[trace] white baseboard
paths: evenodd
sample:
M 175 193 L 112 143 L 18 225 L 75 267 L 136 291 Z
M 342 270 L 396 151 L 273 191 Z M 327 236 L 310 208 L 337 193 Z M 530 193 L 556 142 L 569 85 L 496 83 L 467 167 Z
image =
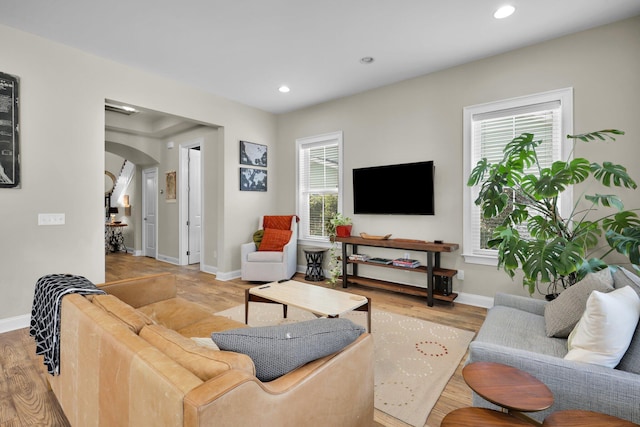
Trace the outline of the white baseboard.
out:
M 210 266 L 205 264 L 201 264 L 201 271 L 206 273 L 211 274 L 217 275 L 218 273 L 218 271 L 217 267 L 213 266 Z
M 25 328 L 30 326 L 30 320 L 31 316 L 28 314 L 17 316 L 4 319 L 0 319 L 0 333 L 3 333 L 19 329 Z
M 179 259 L 177 258 L 159 254 L 157 257 L 157 260 L 165 262 L 176 265 L 180 265 L 179 263 Z
M 144 256 L 144 252 L 141 250 L 135 250 L 131 249 L 130 253 L 134 256 Z
M 457 298 L 455 300 L 456 303 L 458 303 L 480 307 L 487 308 L 487 309 L 493 307 L 494 303 L 494 298 L 485 296 L 467 293 L 459 293 Z
M 227 272 L 220 272 L 216 273 L 216 280 L 225 281 L 231 280 L 234 279 L 239 278 L 241 277 L 241 273 L 240 269 L 235 271 Z

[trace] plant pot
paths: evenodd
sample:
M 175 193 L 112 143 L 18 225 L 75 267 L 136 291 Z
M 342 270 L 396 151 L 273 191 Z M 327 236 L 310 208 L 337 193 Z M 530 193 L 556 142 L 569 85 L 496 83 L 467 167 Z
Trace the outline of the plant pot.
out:
M 352 225 L 337 225 L 336 228 L 336 236 L 341 237 L 350 237 L 351 235 Z

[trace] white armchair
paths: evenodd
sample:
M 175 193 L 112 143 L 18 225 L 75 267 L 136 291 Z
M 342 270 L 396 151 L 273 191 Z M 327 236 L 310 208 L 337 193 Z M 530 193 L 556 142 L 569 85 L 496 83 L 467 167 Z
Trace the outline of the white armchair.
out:
M 241 280 L 268 282 L 291 278 L 295 274 L 297 265 L 297 218 L 295 215 L 291 217 L 291 224 L 290 228 L 292 232 L 289 242 L 285 244 L 282 252 L 262 251 L 258 251 L 254 242 L 247 243 L 241 245 Z M 258 229 L 263 229 L 264 217 L 259 217 Z

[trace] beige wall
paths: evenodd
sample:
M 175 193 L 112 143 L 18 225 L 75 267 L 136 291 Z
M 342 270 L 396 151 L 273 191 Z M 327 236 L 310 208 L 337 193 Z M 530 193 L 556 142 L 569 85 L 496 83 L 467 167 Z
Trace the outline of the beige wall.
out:
M 70 273 L 82 275 L 97 283 L 104 281 L 103 179 L 105 162 L 105 99 L 113 99 L 224 127 L 218 138 L 216 168 L 219 179 L 218 223 L 213 226 L 218 232 L 218 268 L 225 273 L 239 269 L 239 245 L 249 238 L 245 230 L 253 228 L 257 213 L 275 210 L 274 193 L 240 195 L 238 189 L 238 141 L 242 139 L 274 146 L 276 121 L 273 115 L 220 98 L 142 71 L 112 62 L 0 25 L 0 40 L 12 40 L 2 48 L 2 72 L 19 76 L 21 80 L 21 119 L 22 188 L 0 190 L 0 320 L 25 316 L 30 312 L 35 281 L 41 276 L 52 273 Z M 37 213 L 66 213 L 66 224 L 62 226 L 37 226 Z
M 640 96 L 640 17 L 631 19 L 486 59 L 284 115 L 278 117 L 278 160 L 283 165 L 279 172 L 280 181 L 279 205 L 294 207 L 295 177 L 295 139 L 340 130 L 344 131 L 344 213 L 354 218 L 354 233 L 364 232 L 380 235 L 392 233 L 394 237 L 431 240 L 438 239 L 462 244 L 462 195 L 465 179 L 462 170 L 462 114 L 465 106 L 569 87 L 574 87 L 574 129 L 576 133 L 612 127 L 625 130 L 627 134 L 615 143 L 582 145 L 577 153 L 593 161 L 611 160 L 628 166 L 630 172 L 640 183 Z M 393 216 L 353 215 L 351 169 L 359 167 L 416 161 L 434 159 L 436 167 L 435 216 Z M 460 292 L 491 297 L 498 291 L 526 294 L 518 281 L 513 284 L 506 274 L 491 267 L 464 263 L 461 251 L 443 256 L 443 266 L 465 270 L 465 281 L 454 280 L 454 289 Z M 379 277 L 387 276 L 406 283 L 419 283 L 420 276 L 384 271 L 372 267 L 367 274 Z M 627 207 L 640 208 L 640 193 L 626 192 Z M 379 254 L 372 249 L 364 253 Z
M 29 315 L 35 280 L 45 274 L 63 272 L 83 275 L 97 283 L 104 281 L 103 202 L 103 174 L 105 162 L 104 100 L 113 99 L 219 126 L 216 143 L 205 161 L 212 172 L 217 199 L 204 207 L 216 217 L 207 219 L 207 232 L 215 233 L 218 258 L 210 261 L 222 275 L 230 276 L 240 268 L 239 245 L 250 239 L 258 216 L 264 213 L 289 213 L 295 211 L 295 138 L 344 130 L 345 214 L 352 215 L 351 172 L 354 167 L 419 160 L 436 161 L 436 216 L 428 217 L 355 216 L 354 232 L 391 233 L 396 237 L 462 242 L 462 139 L 462 110 L 465 106 L 571 86 L 575 89 L 575 132 L 614 127 L 628 132 L 615 143 L 582 146 L 578 153 L 592 160 L 611 160 L 625 164 L 636 179 L 640 181 L 640 123 L 637 119 L 640 103 L 640 17 L 631 19 L 317 106 L 277 117 L 135 69 L 115 63 L 0 25 L 0 39 L 13 41 L 3 48 L 2 71 L 21 77 L 21 112 L 22 189 L 0 191 L 0 321 Z M 497 290 L 525 294 L 521 287 L 493 268 L 464 263 L 459 252 L 443 257 L 443 265 L 465 270 L 465 281 L 455 281 L 456 291 L 492 297 Z M 269 145 L 269 192 L 263 193 L 238 191 L 238 140 Z M 65 226 L 37 226 L 37 213 L 66 213 Z M 640 207 L 639 195 L 627 193 L 627 207 Z M 394 279 L 411 283 L 410 272 Z

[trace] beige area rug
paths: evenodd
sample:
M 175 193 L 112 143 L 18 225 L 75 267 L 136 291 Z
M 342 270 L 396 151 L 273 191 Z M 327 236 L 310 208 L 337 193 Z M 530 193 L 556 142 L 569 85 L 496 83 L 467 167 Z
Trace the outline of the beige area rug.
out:
M 372 312 L 372 327 L 374 339 L 375 408 L 411 425 L 420 427 L 424 425 L 429 414 L 464 355 L 474 335 L 472 332 L 375 309 Z M 287 319 L 283 319 L 282 305 L 251 302 L 249 310 L 249 326 L 266 326 L 316 318 L 312 313 L 289 306 Z M 218 313 L 238 321 L 244 322 L 244 304 Z M 343 316 L 366 328 L 366 312 L 352 312 Z

